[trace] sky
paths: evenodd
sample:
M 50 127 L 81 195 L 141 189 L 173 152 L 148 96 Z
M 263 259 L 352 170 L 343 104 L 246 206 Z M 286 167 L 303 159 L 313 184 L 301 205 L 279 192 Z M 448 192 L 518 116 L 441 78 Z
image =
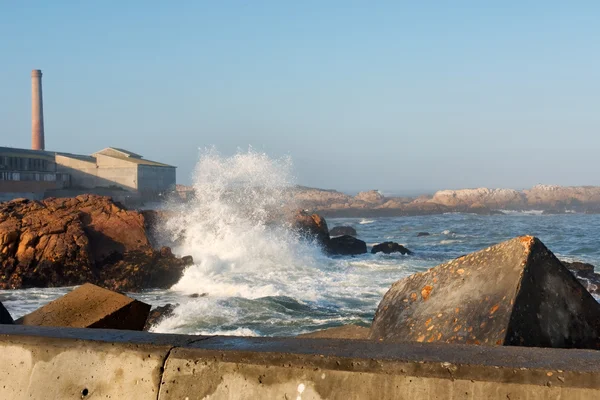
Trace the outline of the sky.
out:
M 291 156 L 298 184 L 351 192 L 374 189 L 397 194 L 448 188 L 485 187 L 525 188 L 539 183 L 569 185 L 600 185 L 600 1 L 421 1 L 204 1 L 28 1 L 0 0 L 0 146 L 30 147 L 31 69 L 43 70 L 46 149 L 89 154 L 109 146 L 125 148 L 150 159 L 176 165 L 178 182 L 188 185 L 201 148 L 214 145 L 225 156 L 250 146 L 273 157 Z

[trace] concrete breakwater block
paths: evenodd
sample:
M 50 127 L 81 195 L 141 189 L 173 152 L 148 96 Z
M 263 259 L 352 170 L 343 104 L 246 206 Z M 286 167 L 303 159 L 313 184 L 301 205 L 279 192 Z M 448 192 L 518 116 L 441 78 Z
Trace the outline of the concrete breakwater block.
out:
M 8 311 L 0 301 L 0 324 L 13 324 L 14 322 L 12 317 Z
M 124 330 L 142 330 L 148 317 L 151 306 L 121 294 L 90 284 L 84 284 L 66 295 L 17 320 L 16 323 L 25 325 L 85 328 L 119 329 Z
M 415 274 L 393 284 L 380 303 L 376 312 L 370 334 L 371 339 L 391 341 L 444 342 L 489 345 L 510 345 L 543 347 L 600 349 L 600 305 L 539 239 L 529 236 L 522 236 L 440 265 L 425 272 Z

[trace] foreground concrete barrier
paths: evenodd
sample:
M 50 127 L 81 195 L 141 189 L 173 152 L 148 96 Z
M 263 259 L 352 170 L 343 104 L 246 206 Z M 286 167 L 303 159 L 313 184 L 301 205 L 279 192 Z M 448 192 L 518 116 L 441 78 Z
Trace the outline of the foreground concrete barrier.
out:
M 3 358 L 0 368 L 0 399 L 151 399 L 156 400 L 189 399 L 419 399 L 525 399 L 588 400 L 600 398 L 600 352 L 591 350 L 575 350 L 516 347 L 494 347 L 438 343 L 386 343 L 361 340 L 181 336 L 117 330 L 60 328 L 1 325 L 0 330 L 0 348 Z

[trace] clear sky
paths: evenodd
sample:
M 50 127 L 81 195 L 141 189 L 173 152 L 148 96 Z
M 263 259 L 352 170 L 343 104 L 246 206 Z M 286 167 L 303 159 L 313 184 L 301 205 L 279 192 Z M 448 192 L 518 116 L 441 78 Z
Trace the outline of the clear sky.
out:
M 250 145 L 273 156 L 291 155 L 299 184 L 350 191 L 374 188 L 389 192 L 484 186 L 523 188 L 537 183 L 600 185 L 600 1 L 322 1 L 139 1 L 30 1 L 0 0 L 0 146 L 30 147 L 30 70 L 43 69 L 46 149 L 88 154 L 109 146 L 125 148 L 155 160 L 178 165 L 178 182 L 188 183 L 200 147 L 214 145 L 225 155 Z

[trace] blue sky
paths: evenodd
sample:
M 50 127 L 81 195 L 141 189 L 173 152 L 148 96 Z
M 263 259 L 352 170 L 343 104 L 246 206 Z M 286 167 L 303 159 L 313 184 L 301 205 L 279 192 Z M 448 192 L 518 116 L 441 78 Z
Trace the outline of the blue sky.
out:
M 30 147 L 30 70 L 43 69 L 46 148 L 87 154 L 108 146 L 123 147 L 152 159 L 178 165 L 178 181 L 187 184 L 201 147 L 214 145 L 225 155 L 250 145 L 275 157 L 291 155 L 299 184 L 350 191 L 375 188 L 393 193 L 464 187 L 525 187 L 538 183 L 600 185 L 600 23 L 600 2 L 510 1 L 499 2 L 467 1 L 180 1 L 171 3 L 163 1 L 0 1 L 0 146 Z

